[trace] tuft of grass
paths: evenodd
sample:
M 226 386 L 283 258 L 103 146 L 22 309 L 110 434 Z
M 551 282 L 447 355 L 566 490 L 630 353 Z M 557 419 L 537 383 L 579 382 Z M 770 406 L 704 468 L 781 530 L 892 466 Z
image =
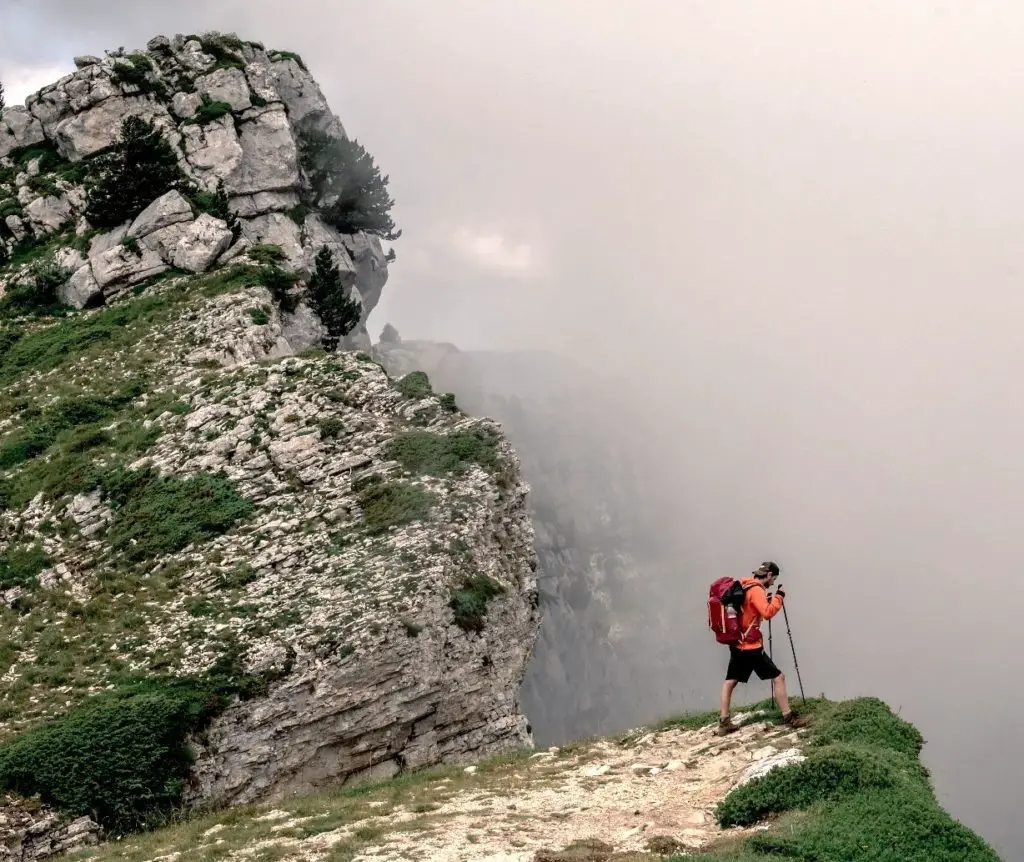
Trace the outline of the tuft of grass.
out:
M 51 561 L 42 548 L 38 544 L 28 547 L 8 547 L 0 552 L 0 589 L 6 590 L 15 587 L 30 588 L 36 585 L 38 575 L 49 565 Z
M 414 371 L 401 378 L 396 382 L 395 387 L 401 394 L 408 398 L 415 399 L 421 399 L 431 396 L 433 392 L 428 376 L 425 372 L 419 371 Z
M 489 430 L 478 428 L 470 431 L 460 431 L 444 435 L 422 430 L 404 432 L 388 441 L 385 450 L 386 457 L 395 460 L 412 473 L 440 476 L 465 473 L 473 463 L 491 471 L 498 465 L 497 436 Z
M 268 311 L 266 308 L 261 306 L 262 307 L 252 307 L 247 310 L 253 323 L 258 326 L 266 325 L 270 319 Z
M 368 486 L 359 495 L 359 502 L 363 509 L 365 525 L 371 533 L 384 532 L 394 526 L 400 526 L 425 519 L 429 516 L 435 497 L 422 487 L 401 482 L 389 482 Z
M 341 420 L 334 418 L 328 418 L 318 422 L 318 427 L 322 438 L 327 439 L 335 439 L 341 436 L 345 433 L 345 427 Z
M 261 265 L 273 265 L 285 260 L 286 256 L 280 245 L 274 244 L 259 243 L 252 246 L 246 251 L 246 255 Z
M 158 474 L 151 467 L 136 472 L 119 468 L 103 477 L 100 484 L 104 497 L 114 511 L 114 518 L 107 534 L 113 549 L 130 562 L 141 562 L 177 552 L 192 544 L 205 541 L 227 532 L 237 521 L 246 519 L 253 511 L 253 504 L 239 494 L 231 482 L 223 475 L 203 473 L 184 480 L 171 476 Z
M 222 101 L 213 101 L 205 93 L 201 97 L 201 103 L 192 117 L 185 121 L 185 124 L 200 125 L 206 125 L 232 113 L 232 108 L 230 104 Z
M 505 591 L 505 587 L 487 575 L 478 575 L 466 579 L 460 588 L 454 592 L 449 604 L 454 613 L 455 622 L 462 630 L 479 632 L 484 629 L 488 603 L 491 599 Z

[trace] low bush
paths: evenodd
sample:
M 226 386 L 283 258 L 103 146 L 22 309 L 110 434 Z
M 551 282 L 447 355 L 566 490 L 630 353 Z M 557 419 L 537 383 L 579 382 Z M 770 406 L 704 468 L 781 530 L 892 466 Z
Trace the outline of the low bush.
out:
M 395 387 L 400 393 L 406 397 L 413 399 L 421 399 L 429 397 L 434 394 L 427 373 L 420 371 L 413 371 L 401 378 L 396 382 Z
M 232 113 L 232 106 L 228 103 L 221 101 L 212 101 L 208 95 L 204 94 L 201 97 L 201 102 L 192 118 L 186 121 L 186 124 L 206 125 Z
M 479 632 L 484 629 L 488 604 L 491 599 L 505 591 L 505 587 L 487 575 L 479 575 L 465 580 L 460 588 L 454 592 L 449 604 L 454 613 L 455 622 L 462 630 Z
M 264 689 L 265 681 L 239 672 L 236 658 L 228 655 L 207 674 L 199 677 L 153 679 L 123 685 L 113 691 L 93 696 L 61 716 L 29 730 L 0 745 L 0 788 L 27 796 L 38 794 L 44 803 L 69 816 L 90 816 L 114 837 L 150 828 L 164 823 L 180 803 L 181 793 L 193 760 L 185 739 L 202 728 L 235 697 L 248 697 Z
M 424 519 L 429 516 L 435 498 L 430 492 L 418 486 L 400 482 L 389 482 L 367 486 L 359 493 L 359 502 L 363 509 L 365 525 L 371 533 L 383 532 L 393 526 L 400 526 Z
M 100 483 L 103 497 L 115 512 L 107 534 L 112 547 L 129 562 L 138 562 L 177 552 L 191 544 L 205 541 L 227 532 L 239 521 L 248 517 L 254 509 L 252 503 L 241 495 L 224 475 L 204 473 L 183 480 L 174 476 L 157 474 L 151 467 L 138 471 L 118 469 L 104 476 Z
M 38 575 L 51 563 L 40 545 L 33 545 L 29 547 L 8 547 L 0 552 L 0 589 L 10 589 L 14 587 L 32 588 L 36 584 Z
M 474 429 L 444 435 L 422 430 L 404 432 L 389 440 L 385 447 L 385 457 L 395 460 L 412 473 L 439 476 L 464 473 L 473 463 L 489 470 L 498 465 L 497 437 L 486 429 Z

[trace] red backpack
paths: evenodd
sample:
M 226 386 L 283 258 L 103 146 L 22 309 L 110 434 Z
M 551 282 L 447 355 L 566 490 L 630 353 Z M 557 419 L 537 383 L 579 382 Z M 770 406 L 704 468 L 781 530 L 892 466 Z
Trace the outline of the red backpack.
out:
M 726 576 L 717 579 L 710 585 L 708 603 L 708 624 L 720 644 L 736 645 L 743 639 L 739 621 L 747 590 L 738 579 Z

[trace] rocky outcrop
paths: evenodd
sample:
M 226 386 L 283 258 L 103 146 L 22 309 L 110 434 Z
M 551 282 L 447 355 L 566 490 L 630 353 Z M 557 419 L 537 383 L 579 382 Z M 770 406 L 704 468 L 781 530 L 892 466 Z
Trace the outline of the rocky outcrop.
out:
M 539 744 L 546 745 L 630 726 L 644 715 L 666 713 L 679 708 L 674 611 L 659 593 L 659 584 L 671 583 L 675 570 L 672 558 L 662 550 L 664 533 L 651 527 L 651 477 L 644 474 L 631 446 L 632 436 L 621 436 L 609 419 L 622 411 L 622 393 L 607 391 L 575 364 L 553 354 L 466 352 L 450 344 L 401 339 L 393 328 L 373 347 L 373 355 L 396 377 L 418 370 L 426 372 L 437 391 L 452 391 L 463 409 L 499 420 L 522 460 L 524 476 L 531 485 L 531 515 L 535 530 L 543 624 L 524 683 L 523 702 Z
M 346 279 L 345 289 L 363 306 L 363 321 L 350 334 L 342 347 L 369 349 L 365 320 L 378 302 L 388 275 L 388 260 L 378 237 L 367 233 L 342 234 L 300 207 L 309 188 L 298 158 L 302 134 L 314 130 L 344 137 L 345 129 L 329 107 L 317 83 L 295 57 L 228 34 L 209 33 L 199 36 L 155 37 L 144 50 L 77 57 L 75 72 L 29 96 L 24 107 L 9 106 L 0 127 L 0 258 L 28 240 L 40 242 L 56 233 L 89 235 L 93 242 L 86 260 L 71 273 L 61 292 L 61 300 L 78 308 L 105 302 L 125 289 L 172 268 L 199 273 L 239 257 L 253 243 L 279 244 L 289 271 L 308 280 L 318 248 L 327 244 Z M 177 192 L 162 198 L 133 220 L 96 240 L 83 216 L 87 204 L 80 174 L 73 168 L 115 144 L 122 120 L 131 114 L 153 120 L 178 152 L 181 166 L 194 188 L 211 194 L 223 186 L 245 242 L 239 245 L 221 220 L 213 221 Z M 47 169 L 39 174 L 39 159 L 23 168 L 21 157 L 35 146 L 47 151 Z M 26 277 L 17 271 L 0 280 L 0 291 Z M 127 239 L 127 252 L 112 248 Z
M 98 844 L 102 834 L 99 826 L 88 817 L 63 818 L 35 802 L 25 800 L 9 795 L 0 795 L 0 862 L 30 862 L 73 851 Z

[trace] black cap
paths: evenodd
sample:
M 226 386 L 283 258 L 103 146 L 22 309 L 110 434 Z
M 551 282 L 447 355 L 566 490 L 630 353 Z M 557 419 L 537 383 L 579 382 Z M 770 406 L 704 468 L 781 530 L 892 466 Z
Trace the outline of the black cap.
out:
M 763 577 L 772 576 L 778 576 L 780 571 L 779 567 L 774 561 L 763 561 L 760 565 L 755 574 Z

